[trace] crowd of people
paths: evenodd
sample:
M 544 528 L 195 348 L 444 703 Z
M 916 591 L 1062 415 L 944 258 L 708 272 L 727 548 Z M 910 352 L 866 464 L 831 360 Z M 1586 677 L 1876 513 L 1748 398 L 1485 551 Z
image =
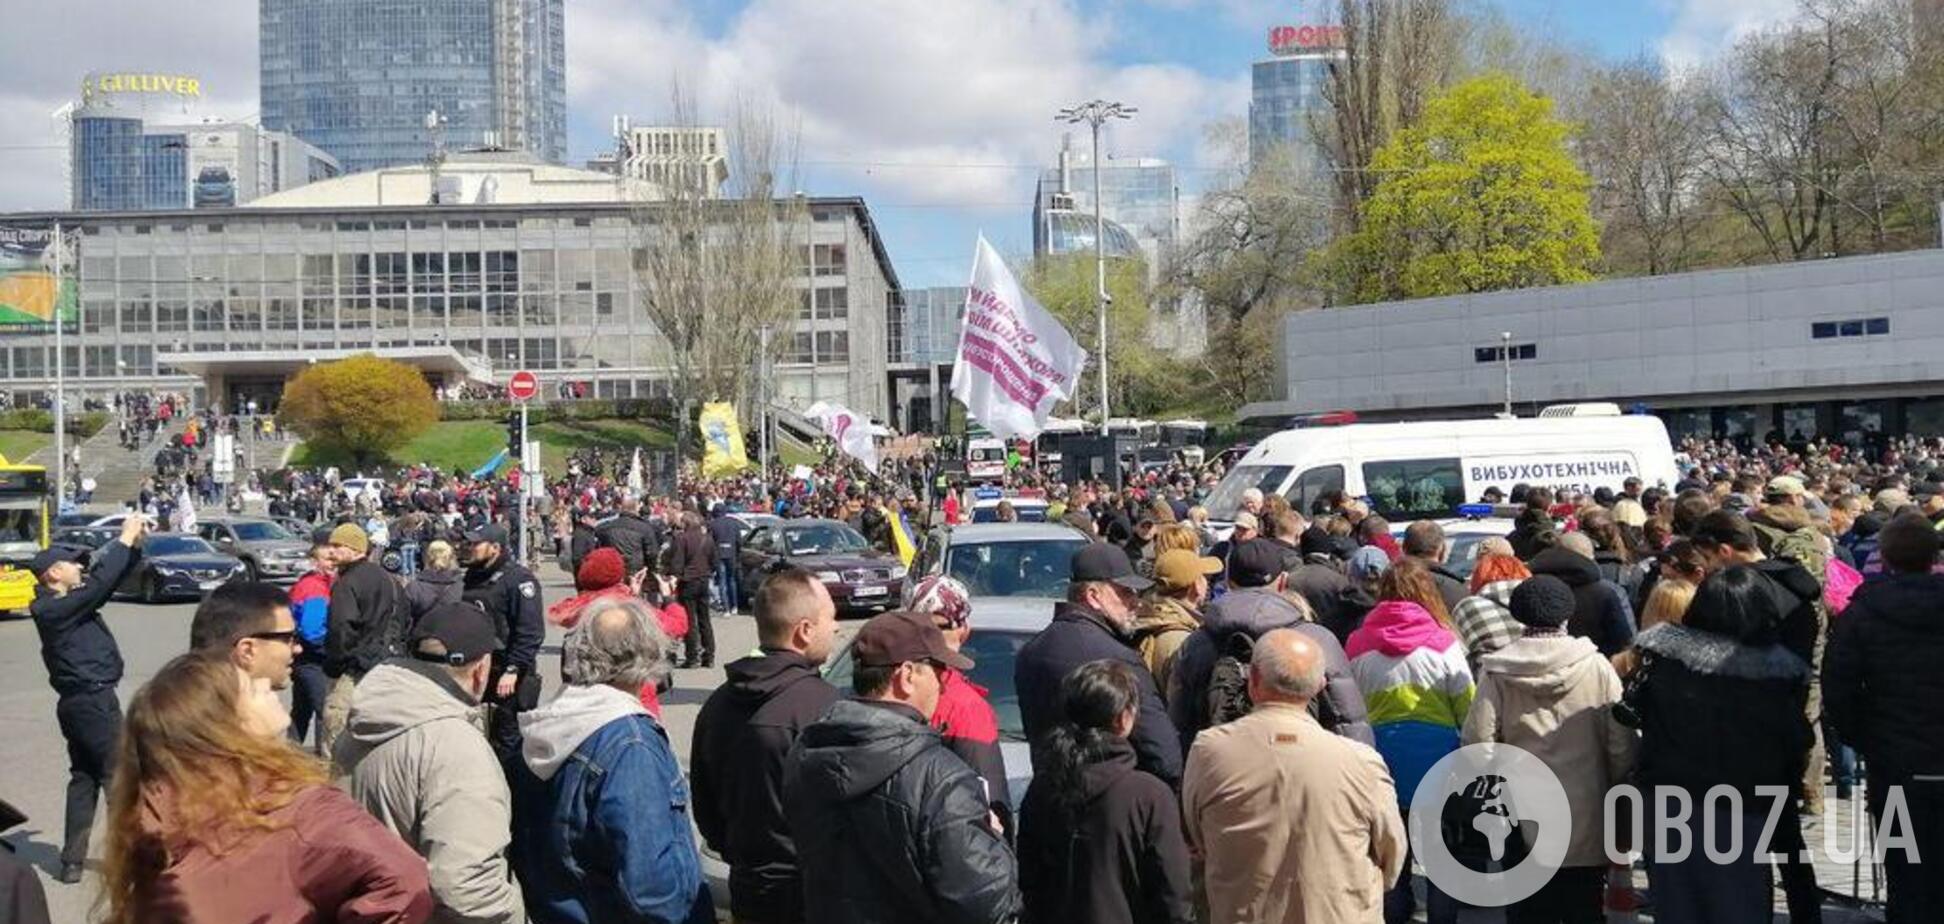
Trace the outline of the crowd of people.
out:
M 1163 467 L 1121 486 L 1044 484 L 1048 517 L 1086 535 L 1050 624 L 1017 652 L 1013 682 L 1034 771 L 1024 793 L 1011 792 L 988 693 L 969 680 L 970 593 L 946 576 L 919 580 L 901 608 L 864 622 L 850 645 L 851 689 L 834 689 L 819 672 L 836 651 L 836 606 L 816 574 L 784 567 L 738 601 L 735 513 L 840 517 L 891 549 L 890 527 L 964 522 L 970 498 L 922 457 L 870 478 L 836 464 L 707 481 L 687 472 L 661 497 L 631 491 L 631 457 L 579 453 L 520 523 L 516 480 L 407 467 L 348 491 L 339 472 L 286 471 L 268 490 L 286 513 L 314 523 L 311 572 L 291 588 L 229 583 L 198 606 L 187 653 L 168 664 L 120 709 L 121 656 L 99 608 L 137 556 L 148 526 L 136 517 L 83 568 L 79 551 L 55 547 L 31 566 L 43 585 L 33 607 L 71 765 L 61 879 L 79 882 L 97 801 L 106 790 L 109 819 L 102 893 L 111 920 L 709 921 L 720 904 L 746 922 L 968 921 L 1408 921 L 1455 922 L 1466 904 L 1429 878 L 1414 886 L 1410 801 L 1439 761 L 1468 743 L 1503 742 L 1534 754 L 1560 778 L 1573 818 L 1561 868 L 1507 920 L 1580 922 L 1650 900 L 1657 922 L 1767 921 L 1777 872 L 1791 921 L 1820 921 L 1822 896 L 1800 832 L 1834 800 L 1858 799 L 1873 818 L 1901 814 L 1918 851 L 1885 853 L 1890 921 L 1938 921 L 1944 893 L 1914 859 L 1944 844 L 1944 713 L 1929 664 L 1944 648 L 1938 524 L 1944 523 L 1944 446 L 1889 440 L 1875 453 L 1818 444 L 1684 443 L 1681 483 L 1581 492 L 1522 485 L 1481 499 L 1516 509 L 1507 536 L 1484 540 L 1461 569 L 1444 528 L 1426 519 L 1396 531 L 1365 499 L 1327 494 L 1304 508 L 1249 490 L 1226 533 L 1199 506 L 1220 472 Z M 1608 795 L 1623 784 L 1684 793 L 1715 831 L 1744 826 L 1732 849 L 1667 855 L 1640 830 L 1605 831 Z M 659 717 L 673 667 L 715 667 L 712 612 L 750 611 L 759 650 L 730 659 L 697 718 L 685 773 Z M 574 578 L 576 595 L 550 606 L 517 541 L 520 529 Z M 700 870 L 704 845 L 729 864 L 728 895 L 713 895 Z M 1650 893 L 1605 848 L 1612 840 L 1642 855 Z M 540 663 L 548 622 L 568 630 L 559 665 Z M 416 566 L 392 574 L 376 556 L 409 541 Z M 562 689 L 542 704 L 541 671 L 558 671 Z

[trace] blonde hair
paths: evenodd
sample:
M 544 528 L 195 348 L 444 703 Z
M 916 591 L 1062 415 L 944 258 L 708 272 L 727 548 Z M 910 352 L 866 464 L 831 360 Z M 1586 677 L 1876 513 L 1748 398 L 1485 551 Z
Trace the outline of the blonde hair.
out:
M 1193 526 L 1182 523 L 1171 523 L 1158 528 L 1153 539 L 1153 549 L 1155 557 L 1169 550 L 1184 550 L 1194 552 L 1200 552 L 1200 538 L 1198 532 Z
M 425 547 L 425 563 L 424 568 L 428 570 L 452 570 L 458 567 L 456 552 L 451 544 L 444 540 L 434 540 Z
M 116 770 L 110 790 L 103 893 L 111 924 L 130 924 L 144 918 L 155 881 L 171 864 L 171 848 L 187 843 L 221 854 L 289 824 L 271 817 L 304 790 L 327 783 L 326 766 L 282 737 L 262 738 L 244 730 L 238 670 L 228 661 L 226 651 L 220 656 L 193 653 L 174 658 L 132 697 L 123 727 Z M 153 805 L 159 820 L 152 829 L 144 820 L 144 804 Z
M 1665 578 L 1657 582 L 1644 605 L 1639 625 L 1641 631 L 1662 623 L 1681 624 L 1697 590 L 1697 585 L 1685 580 L 1674 578 Z

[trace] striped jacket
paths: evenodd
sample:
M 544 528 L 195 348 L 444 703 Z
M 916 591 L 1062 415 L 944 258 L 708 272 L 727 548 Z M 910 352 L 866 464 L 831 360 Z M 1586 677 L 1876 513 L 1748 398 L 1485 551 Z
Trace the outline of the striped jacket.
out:
M 1351 673 L 1364 697 L 1378 750 L 1390 767 L 1400 802 L 1407 806 L 1425 774 L 1440 758 L 1459 747 L 1459 735 L 1475 692 L 1463 645 L 1422 607 L 1405 601 L 1386 601 L 1379 603 L 1349 639 L 1345 649 L 1351 660 Z
M 1509 609 L 1511 594 L 1522 581 L 1514 579 L 1489 583 L 1480 588 L 1477 594 L 1465 597 L 1452 612 L 1456 631 L 1465 648 L 1468 666 L 1475 674 L 1483 657 L 1505 647 L 1522 636 L 1523 628 L 1512 616 Z

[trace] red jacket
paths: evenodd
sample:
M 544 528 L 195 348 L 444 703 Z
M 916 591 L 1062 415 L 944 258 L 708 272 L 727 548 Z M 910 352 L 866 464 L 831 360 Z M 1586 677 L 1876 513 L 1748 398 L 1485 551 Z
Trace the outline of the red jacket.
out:
M 946 668 L 943 674 L 940 698 L 930 724 L 940 732 L 946 746 L 963 759 L 986 782 L 988 803 L 1005 818 L 1009 815 L 1010 804 L 1006 772 L 1000 747 L 996 715 L 988 700 L 988 691 L 976 684 L 956 669 Z
M 570 630 L 575 627 L 587 605 L 602 598 L 628 598 L 632 596 L 627 586 L 617 585 L 594 591 L 590 591 L 559 601 L 547 608 L 546 617 L 549 622 Z M 671 640 L 683 638 L 688 632 L 690 619 L 684 607 L 672 601 L 659 608 L 635 598 L 657 614 L 659 625 Z M 647 684 L 640 690 L 640 700 L 644 707 L 659 720 L 662 714 L 657 693 L 653 684 Z
M 170 844 L 173 862 L 162 872 L 134 918 L 147 924 L 248 921 L 258 924 L 323 924 L 327 922 L 414 924 L 428 920 L 434 908 L 425 861 L 341 790 L 321 784 L 303 792 L 272 816 L 288 825 L 218 855 L 201 846 Z

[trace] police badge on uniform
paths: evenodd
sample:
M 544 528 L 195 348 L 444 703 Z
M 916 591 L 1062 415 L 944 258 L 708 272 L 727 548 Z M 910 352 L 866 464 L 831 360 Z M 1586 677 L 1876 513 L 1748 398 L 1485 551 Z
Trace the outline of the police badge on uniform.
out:
M 519 590 L 523 596 L 530 599 L 534 597 L 536 593 L 535 582 L 528 581 L 520 583 Z

